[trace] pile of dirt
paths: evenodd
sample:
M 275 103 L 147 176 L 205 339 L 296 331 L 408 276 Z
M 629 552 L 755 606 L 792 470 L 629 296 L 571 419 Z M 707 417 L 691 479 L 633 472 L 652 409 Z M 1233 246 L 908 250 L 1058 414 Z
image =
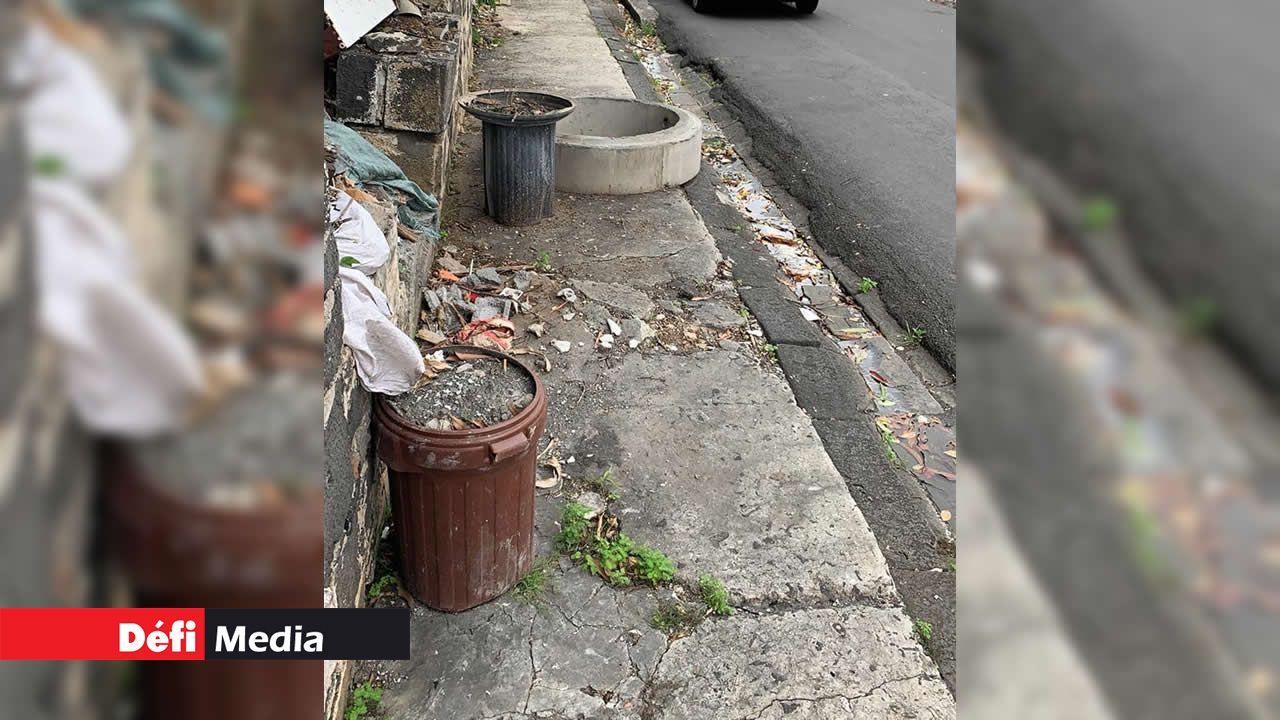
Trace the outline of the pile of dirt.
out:
M 459 430 L 482 428 L 508 420 L 534 401 L 535 383 L 532 375 L 519 364 L 489 357 L 479 359 L 453 362 L 432 379 L 415 389 L 390 399 L 391 406 L 402 416 L 421 427 L 437 430 Z
M 470 101 L 471 107 L 477 110 L 503 115 L 509 115 L 513 117 L 541 115 L 564 109 L 560 105 L 541 100 L 535 97 L 513 93 L 488 95 L 477 97 Z

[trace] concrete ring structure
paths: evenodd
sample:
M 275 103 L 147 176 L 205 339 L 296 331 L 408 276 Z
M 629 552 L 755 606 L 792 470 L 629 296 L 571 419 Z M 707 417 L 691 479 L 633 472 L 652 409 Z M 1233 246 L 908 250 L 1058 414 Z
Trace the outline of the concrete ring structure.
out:
M 697 175 L 701 162 L 702 124 L 699 118 L 684 110 L 663 104 L 613 97 L 574 97 L 575 112 L 557 124 L 556 155 L 556 185 L 558 190 L 575 193 L 620 195 L 643 193 L 681 185 Z

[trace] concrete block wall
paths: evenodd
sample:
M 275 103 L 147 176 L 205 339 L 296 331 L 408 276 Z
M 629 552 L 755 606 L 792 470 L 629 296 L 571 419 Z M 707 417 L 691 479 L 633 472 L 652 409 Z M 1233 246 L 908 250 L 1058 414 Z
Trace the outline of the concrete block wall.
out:
M 342 343 L 343 321 L 336 246 L 330 241 L 326 243 L 325 264 L 326 290 L 324 304 L 326 323 L 325 344 L 324 427 L 326 451 L 326 470 L 324 603 L 326 607 L 360 607 L 366 605 L 365 588 L 372 580 L 377 546 L 388 506 L 386 469 L 377 459 L 370 429 L 372 398 L 360 383 L 351 351 Z M 393 251 L 387 263 L 373 276 L 374 284 L 384 291 L 395 320 L 400 328 L 412 334 L 416 327 L 422 283 L 433 260 L 433 245 L 426 240 L 413 241 L 400 237 L 394 206 L 388 198 L 376 204 L 365 204 L 384 232 Z M 325 661 L 325 707 L 327 720 L 338 720 L 344 711 L 351 679 L 351 662 Z
M 350 125 L 402 167 L 408 177 L 439 198 L 445 195 L 448 165 L 460 124 L 457 101 L 467 90 L 472 67 L 471 0 L 417 0 L 425 15 L 420 21 L 405 17 L 390 18 L 337 58 L 333 93 L 334 119 Z

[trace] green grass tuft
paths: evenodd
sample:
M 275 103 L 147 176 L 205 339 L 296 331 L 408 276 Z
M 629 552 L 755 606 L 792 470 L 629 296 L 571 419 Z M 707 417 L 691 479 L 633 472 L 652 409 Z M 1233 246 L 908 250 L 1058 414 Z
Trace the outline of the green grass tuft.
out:
M 931 641 L 933 634 L 933 628 L 930 622 L 922 620 L 915 620 L 913 623 L 913 629 L 923 642 L 927 644 Z
M 722 582 L 710 575 L 703 575 L 699 577 L 698 586 L 703 602 L 711 613 L 720 616 L 729 616 L 734 614 L 735 610 L 730 603 L 728 593 Z
M 371 712 L 379 706 L 383 695 L 383 689 L 374 687 L 369 680 L 354 688 L 345 716 L 345 720 L 358 720 Z

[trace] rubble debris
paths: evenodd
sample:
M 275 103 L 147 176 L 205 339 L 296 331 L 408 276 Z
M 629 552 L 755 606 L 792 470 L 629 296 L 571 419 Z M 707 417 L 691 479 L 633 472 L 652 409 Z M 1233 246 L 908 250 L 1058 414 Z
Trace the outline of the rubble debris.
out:
M 496 269 L 492 268 L 483 268 L 473 272 L 472 276 L 492 286 L 502 286 L 505 282 Z
M 528 326 L 527 330 L 536 337 L 541 338 L 545 333 L 546 329 L 544 323 L 534 323 Z
M 457 335 L 457 340 L 479 346 L 504 351 L 510 349 L 512 340 L 515 334 L 515 327 L 512 322 L 503 318 L 495 317 L 487 319 L 474 320 L 466 325 Z
M 460 277 L 468 272 L 468 267 L 449 255 L 442 255 L 435 260 L 438 266 Z
M 478 356 L 465 362 L 456 362 L 449 362 L 450 369 L 440 373 L 436 378 L 389 400 L 392 407 L 404 417 L 429 429 L 453 429 L 482 428 L 508 420 L 533 402 L 535 389 L 533 377 L 521 365 L 488 356 Z
M 572 348 L 572 344 L 570 341 L 562 340 L 556 340 L 551 343 L 560 353 L 568 353 Z
M 557 297 L 564 299 L 567 303 L 575 304 L 579 301 L 574 288 L 564 288 L 557 293 Z
M 474 310 L 472 314 L 473 321 L 488 320 L 499 317 L 506 319 L 511 316 L 514 305 L 510 300 L 498 297 L 479 297 L 474 304 Z
M 611 334 L 606 333 L 599 336 L 597 340 L 599 346 L 604 349 L 612 349 L 615 339 L 615 337 Z
M 425 342 L 432 345 L 438 345 L 447 342 L 447 337 L 437 332 L 424 328 L 418 330 L 416 337 Z

